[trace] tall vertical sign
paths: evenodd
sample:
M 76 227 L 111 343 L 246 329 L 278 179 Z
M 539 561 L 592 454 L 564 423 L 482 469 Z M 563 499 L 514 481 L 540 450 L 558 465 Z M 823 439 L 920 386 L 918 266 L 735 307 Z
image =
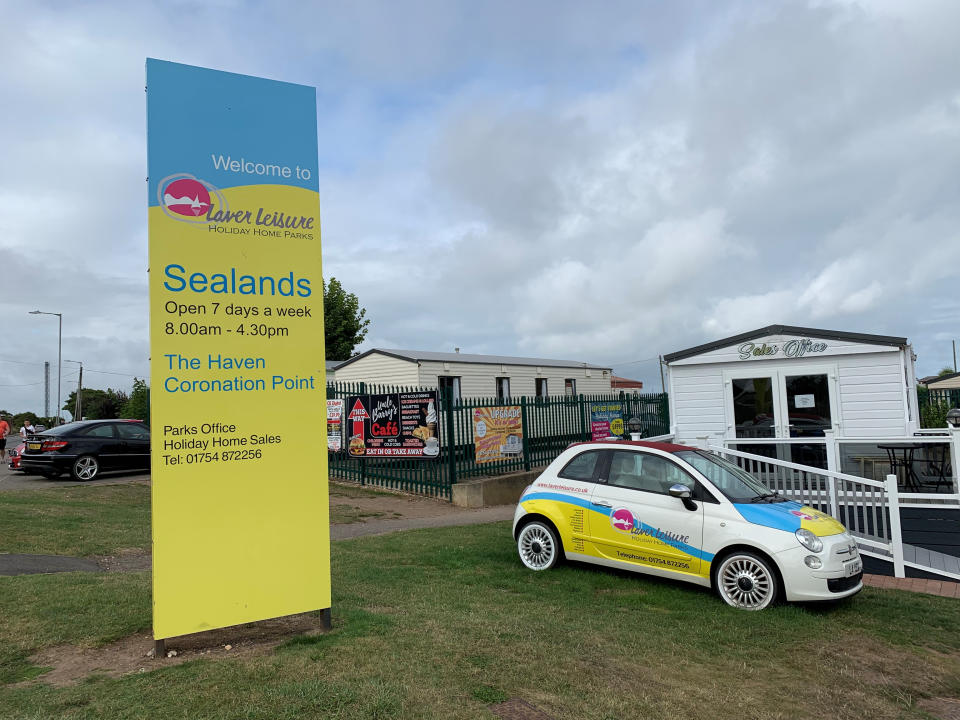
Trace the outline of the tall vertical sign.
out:
M 330 606 L 330 576 L 327 456 L 318 440 L 325 430 L 325 371 L 317 162 L 316 89 L 151 59 L 147 61 L 151 375 L 153 582 L 154 636 L 159 639 Z

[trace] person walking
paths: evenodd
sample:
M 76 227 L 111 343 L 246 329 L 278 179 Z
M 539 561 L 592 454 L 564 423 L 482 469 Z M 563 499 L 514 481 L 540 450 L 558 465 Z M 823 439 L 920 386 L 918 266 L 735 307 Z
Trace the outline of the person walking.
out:
M 9 423 L 5 417 L 0 416 L 0 464 L 5 460 L 6 452 L 7 435 L 10 433 L 11 429 Z

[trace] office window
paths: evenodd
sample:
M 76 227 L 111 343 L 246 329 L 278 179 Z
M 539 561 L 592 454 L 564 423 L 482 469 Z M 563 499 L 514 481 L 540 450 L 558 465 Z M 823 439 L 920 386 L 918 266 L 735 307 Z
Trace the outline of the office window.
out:
M 461 403 L 461 378 L 457 376 L 438 376 L 438 388 L 442 397 L 448 398 L 457 403 Z
M 569 378 L 565 380 L 565 395 L 570 396 L 576 395 L 576 379 Z
M 502 400 L 510 398 L 510 377 L 498 377 L 495 379 L 496 389 L 496 395 L 497 399 Z
M 548 383 L 546 378 L 536 378 L 535 381 L 535 391 L 536 397 L 540 398 L 544 398 L 548 396 Z

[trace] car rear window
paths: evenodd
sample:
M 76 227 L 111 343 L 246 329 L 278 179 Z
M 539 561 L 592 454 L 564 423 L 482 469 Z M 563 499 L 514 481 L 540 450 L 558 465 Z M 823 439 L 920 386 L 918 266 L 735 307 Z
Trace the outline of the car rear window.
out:
M 558 474 L 560 478 L 590 482 L 594 480 L 597 463 L 603 451 L 594 450 L 581 453 L 568 462 Z

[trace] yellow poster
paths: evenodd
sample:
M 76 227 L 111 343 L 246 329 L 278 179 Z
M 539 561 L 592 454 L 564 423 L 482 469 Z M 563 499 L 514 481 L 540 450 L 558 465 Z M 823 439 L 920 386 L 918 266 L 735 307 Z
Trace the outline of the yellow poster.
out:
M 477 407 L 474 412 L 475 463 L 480 464 L 516 458 L 523 454 L 522 411 L 521 406 Z
M 325 432 L 325 376 L 315 92 L 313 88 L 148 59 L 147 68 L 149 192 L 153 581 L 154 637 L 165 638 L 331 606 L 327 456 L 316 439 Z

